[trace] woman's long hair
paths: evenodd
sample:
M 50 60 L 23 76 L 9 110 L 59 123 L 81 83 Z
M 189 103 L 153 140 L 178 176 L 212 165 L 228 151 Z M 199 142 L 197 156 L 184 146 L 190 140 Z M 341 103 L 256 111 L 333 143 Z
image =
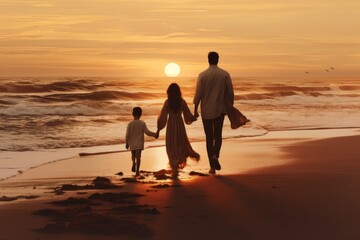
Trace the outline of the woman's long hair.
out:
M 182 101 L 182 96 L 180 88 L 178 84 L 174 83 L 170 84 L 167 90 L 168 100 L 169 106 L 171 111 L 172 110 L 174 112 L 178 112 L 179 108 L 180 109 Z

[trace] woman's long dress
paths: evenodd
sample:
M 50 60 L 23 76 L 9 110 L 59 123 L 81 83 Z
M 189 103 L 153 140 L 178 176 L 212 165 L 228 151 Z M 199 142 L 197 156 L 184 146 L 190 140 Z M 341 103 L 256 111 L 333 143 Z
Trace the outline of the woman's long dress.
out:
M 166 134 L 166 149 L 170 165 L 173 170 L 177 170 L 178 168 L 182 168 L 186 166 L 187 156 L 197 161 L 200 159 L 200 155 L 192 149 L 188 138 L 186 132 L 184 120 L 186 124 L 190 124 L 194 121 L 194 117 L 190 111 L 184 99 L 180 108 L 177 112 L 173 112 L 170 108 L 167 100 L 166 100 L 160 113 L 158 119 L 158 129 L 161 130 L 167 125 Z M 185 117 L 183 121 L 182 115 Z

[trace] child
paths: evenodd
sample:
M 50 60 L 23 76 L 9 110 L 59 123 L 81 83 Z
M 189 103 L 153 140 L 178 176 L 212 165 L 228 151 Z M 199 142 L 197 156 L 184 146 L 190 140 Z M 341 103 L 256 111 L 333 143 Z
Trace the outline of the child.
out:
M 144 148 L 144 133 L 149 136 L 154 136 L 152 137 L 158 138 L 159 136 L 158 134 L 150 131 L 147 127 L 144 121 L 140 120 L 141 114 L 142 116 L 142 109 L 139 107 L 134 107 L 133 110 L 132 114 L 134 118 L 134 120 L 129 123 L 127 127 L 126 134 L 126 150 L 127 148 L 128 150 L 130 146 L 132 160 L 133 162 L 132 168 L 132 172 L 136 172 L 136 176 L 139 176 L 140 167 L 141 159 L 141 152 Z M 136 164 L 135 162 L 136 159 Z

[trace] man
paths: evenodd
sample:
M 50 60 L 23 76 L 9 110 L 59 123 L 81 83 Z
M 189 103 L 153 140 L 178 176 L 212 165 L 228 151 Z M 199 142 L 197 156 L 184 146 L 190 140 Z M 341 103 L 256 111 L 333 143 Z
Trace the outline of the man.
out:
M 222 69 L 217 66 L 219 58 L 218 52 L 209 52 L 208 56 L 209 68 L 200 73 L 197 81 L 196 90 L 193 103 L 195 104 L 194 114 L 196 118 L 199 116 L 198 109 L 199 104 L 201 103 L 201 115 L 205 133 L 206 135 L 206 144 L 210 167 L 209 174 L 215 174 L 217 170 L 221 170 L 221 166 L 219 162 L 220 151 L 222 143 L 222 132 L 224 117 L 226 113 L 225 100 L 227 97 L 232 104 L 234 100 L 234 93 L 231 78 L 228 72 Z

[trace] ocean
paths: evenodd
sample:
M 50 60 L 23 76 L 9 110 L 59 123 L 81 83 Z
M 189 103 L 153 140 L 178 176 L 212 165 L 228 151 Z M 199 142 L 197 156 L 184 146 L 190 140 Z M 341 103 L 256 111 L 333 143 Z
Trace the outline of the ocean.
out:
M 132 118 L 132 107 L 139 106 L 144 110 L 142 118 L 150 130 L 155 131 L 157 116 L 166 98 L 166 89 L 170 83 L 175 82 L 180 85 L 183 95 L 192 111 L 192 99 L 197 78 L 0 78 L 0 179 L 5 179 L 37 166 L 51 162 L 76 156 L 80 152 L 125 150 L 124 139 L 127 124 Z M 260 136 L 272 131 L 300 129 L 360 128 L 360 78 L 313 78 L 309 77 L 297 78 L 240 78 L 233 78 L 235 94 L 235 106 L 251 120 L 250 124 L 235 130 L 231 129 L 226 118 L 222 137 L 227 138 Z M 201 119 L 191 125 L 187 125 L 187 133 L 191 141 L 204 141 L 204 136 Z M 163 130 L 158 141 L 147 136 L 146 147 L 164 145 L 165 131 Z

